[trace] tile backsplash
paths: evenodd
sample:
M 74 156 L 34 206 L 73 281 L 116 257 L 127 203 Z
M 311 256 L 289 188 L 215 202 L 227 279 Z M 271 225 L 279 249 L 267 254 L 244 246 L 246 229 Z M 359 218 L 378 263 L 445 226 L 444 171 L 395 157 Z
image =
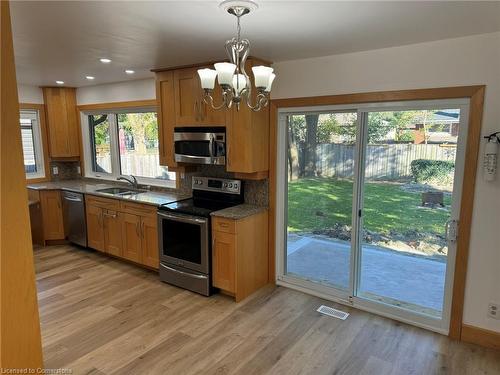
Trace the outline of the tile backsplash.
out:
M 184 173 L 182 179 L 179 173 L 176 178 L 181 178 L 179 191 L 187 195 L 191 195 L 192 189 L 192 180 L 193 176 L 198 176 L 224 178 L 233 179 L 232 173 L 226 172 L 224 166 L 217 166 L 205 165 L 198 166 L 196 172 Z M 269 194 L 268 179 L 263 180 L 244 180 L 244 199 L 246 203 L 267 207 L 269 204 Z M 82 178 L 78 172 L 79 161 L 51 161 L 50 166 L 50 173 L 52 181 L 58 181 Z M 53 167 L 58 167 L 58 175 L 53 175 Z M 153 190 L 171 190 L 166 188 L 153 188 Z
M 78 172 L 78 168 L 81 164 L 77 161 L 56 161 L 52 160 L 50 163 L 50 174 L 51 180 L 56 181 L 75 179 L 81 178 L 81 176 Z M 57 167 L 58 171 L 57 175 L 53 173 L 53 167 Z
M 225 171 L 225 167 L 223 166 L 202 165 L 197 168 L 197 171 L 183 174 L 183 179 L 178 174 L 178 178 L 181 178 L 180 185 L 180 192 L 187 194 L 191 194 L 192 188 L 192 179 L 194 176 L 198 176 L 222 178 L 227 178 L 229 179 L 234 178 L 231 173 Z M 244 197 L 245 203 L 268 207 L 269 203 L 269 198 L 268 179 L 262 180 L 244 180 Z

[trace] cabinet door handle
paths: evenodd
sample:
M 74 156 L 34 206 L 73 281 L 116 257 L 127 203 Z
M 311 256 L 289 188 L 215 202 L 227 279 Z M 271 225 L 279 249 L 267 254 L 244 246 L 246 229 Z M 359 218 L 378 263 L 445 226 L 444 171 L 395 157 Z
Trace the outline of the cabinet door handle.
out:
M 141 230 L 141 236 L 144 240 L 145 232 L 145 225 L 144 221 L 142 221 Z

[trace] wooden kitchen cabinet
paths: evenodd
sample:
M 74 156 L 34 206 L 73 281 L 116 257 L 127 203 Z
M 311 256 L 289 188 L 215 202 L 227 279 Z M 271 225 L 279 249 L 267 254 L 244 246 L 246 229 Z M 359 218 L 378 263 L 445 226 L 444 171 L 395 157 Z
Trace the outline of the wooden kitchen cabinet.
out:
M 181 126 L 196 125 L 200 123 L 201 119 L 200 111 L 201 111 L 200 103 L 201 95 L 199 90 L 201 90 L 198 81 L 197 72 L 195 68 L 187 68 L 183 69 L 174 70 L 174 92 L 175 114 L 175 122 L 176 126 Z
M 174 92 L 174 75 L 173 71 L 164 71 L 156 74 L 156 94 L 158 105 L 158 116 L 159 148 L 159 164 L 172 168 L 176 168 L 177 164 L 174 160 L 174 152 L 173 148 L 174 142 L 175 113 Z
M 105 252 L 115 256 L 122 256 L 122 249 L 123 247 L 122 236 L 121 213 L 116 211 L 108 210 L 104 210 L 103 215 L 104 248 Z
M 97 206 L 90 204 L 87 201 L 86 210 L 87 236 L 87 240 L 88 246 L 96 250 L 104 252 L 105 251 L 104 240 L 103 217 L 103 209 Z
M 210 106 L 205 104 L 203 100 L 203 93 L 200 82 L 199 76 L 197 72 L 198 69 L 206 68 L 206 66 L 200 66 L 192 68 L 178 69 L 174 71 L 174 75 L 175 121 L 175 126 L 194 126 L 198 125 L 205 126 L 226 126 L 226 111 L 222 110 L 215 110 Z M 214 90 L 214 98 L 221 98 L 222 88 L 216 83 Z
M 245 103 L 241 103 L 239 111 L 234 108 L 230 111 L 231 118 L 226 129 L 227 140 L 226 143 L 227 161 L 226 170 L 229 172 L 248 174 L 248 176 L 235 176 L 239 178 L 253 178 L 251 174 L 258 176 L 257 172 L 264 172 L 269 170 L 269 105 L 256 112 L 250 109 Z M 253 66 L 262 65 L 267 65 L 267 63 L 256 59 L 248 59 L 246 65 L 247 72 L 251 72 Z M 251 104 L 255 104 L 256 89 L 253 87 L 252 94 L 253 98 Z
M 63 240 L 65 237 L 63 216 L 60 192 L 59 190 L 45 190 L 40 192 L 40 201 L 42 216 L 44 240 Z
M 179 164 L 174 161 L 174 127 L 191 126 L 226 126 L 226 142 L 227 152 L 226 171 L 235 173 L 236 178 L 260 179 L 266 178 L 269 167 L 269 105 L 260 111 L 255 112 L 248 108 L 245 103 L 241 103 L 239 112 L 234 107 L 230 110 L 225 109 L 215 110 L 203 102 L 203 94 L 197 72 L 198 69 L 208 67 L 213 68 L 213 65 L 203 64 L 199 66 L 167 70 L 156 71 L 156 89 L 159 112 L 158 116 L 159 120 L 160 164 L 168 166 L 172 170 L 184 170 L 186 164 Z M 263 61 L 253 58 L 248 58 L 246 67 L 248 75 L 252 75 L 252 66 L 269 64 Z M 217 83 L 213 93 L 216 105 L 220 104 L 222 89 Z
M 124 257 L 131 260 L 153 268 L 159 268 L 159 253 L 158 240 L 157 217 L 156 208 L 146 205 L 130 202 L 122 201 L 120 208 L 124 215 L 123 238 L 126 243 L 124 247 Z
M 155 207 L 149 205 L 87 195 L 86 200 L 88 246 L 95 249 L 150 267 L 158 269 L 159 265 L 157 220 Z
M 260 288 L 268 283 L 268 215 L 266 210 L 239 220 L 216 217 L 212 218 L 212 258 L 213 286 L 219 288 L 224 292 L 234 296 L 237 302 L 242 300 Z
M 76 94 L 74 88 L 44 87 L 43 89 L 44 101 L 46 109 L 46 114 L 49 145 L 49 153 L 52 158 L 78 158 L 80 154 L 80 138 L 76 104 Z
M 122 222 L 123 248 L 123 257 L 127 259 L 135 262 L 140 264 L 141 258 L 141 220 L 140 216 L 124 213 Z
M 86 195 L 85 199 L 86 203 L 87 233 L 87 238 L 88 246 L 96 250 L 111 254 L 117 256 L 122 256 L 122 242 L 121 217 L 119 210 L 119 200 L 105 198 Z
M 158 223 L 156 215 L 146 216 L 141 217 L 142 239 L 141 245 L 142 249 L 142 263 L 147 266 L 155 268 L 159 268 L 159 258 L 158 235 Z
M 236 236 L 235 235 L 222 232 L 214 231 L 212 240 L 213 242 L 212 259 L 213 281 L 214 286 L 229 292 L 231 293 L 235 293 L 235 276 L 236 272 L 235 267 Z

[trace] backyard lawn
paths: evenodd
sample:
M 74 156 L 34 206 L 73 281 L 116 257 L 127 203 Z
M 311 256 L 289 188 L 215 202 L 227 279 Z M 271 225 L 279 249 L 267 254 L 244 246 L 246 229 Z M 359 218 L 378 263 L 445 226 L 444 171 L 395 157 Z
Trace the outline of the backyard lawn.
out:
M 445 223 L 449 217 L 448 210 L 433 208 L 421 208 L 421 193 L 404 191 L 399 184 L 385 183 L 367 183 L 365 187 L 364 207 L 364 226 L 367 230 L 381 234 L 388 235 L 396 233 L 403 234 L 416 231 L 420 233 L 426 233 L 443 236 Z M 353 183 L 349 181 L 330 178 L 307 178 L 289 182 L 288 193 L 288 227 L 290 232 L 311 232 L 332 227 L 336 223 L 351 226 L 353 187 Z M 445 206 L 449 208 L 451 201 L 450 195 L 445 195 Z

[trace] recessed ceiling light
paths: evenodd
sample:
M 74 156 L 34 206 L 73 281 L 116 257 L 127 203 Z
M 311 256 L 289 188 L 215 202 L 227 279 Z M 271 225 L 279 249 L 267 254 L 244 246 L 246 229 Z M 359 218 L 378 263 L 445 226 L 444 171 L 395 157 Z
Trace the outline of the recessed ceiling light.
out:
M 107 58 L 100 58 L 100 61 L 103 63 L 108 64 L 106 63 L 111 63 L 112 60 Z
M 88 80 L 93 80 L 96 78 L 93 76 L 86 76 L 85 78 Z
M 55 84 L 62 85 L 66 82 L 59 80 L 54 81 L 57 83 Z
M 134 70 L 128 69 L 124 71 L 126 72 L 124 73 L 129 74 L 133 74 L 136 72 Z

